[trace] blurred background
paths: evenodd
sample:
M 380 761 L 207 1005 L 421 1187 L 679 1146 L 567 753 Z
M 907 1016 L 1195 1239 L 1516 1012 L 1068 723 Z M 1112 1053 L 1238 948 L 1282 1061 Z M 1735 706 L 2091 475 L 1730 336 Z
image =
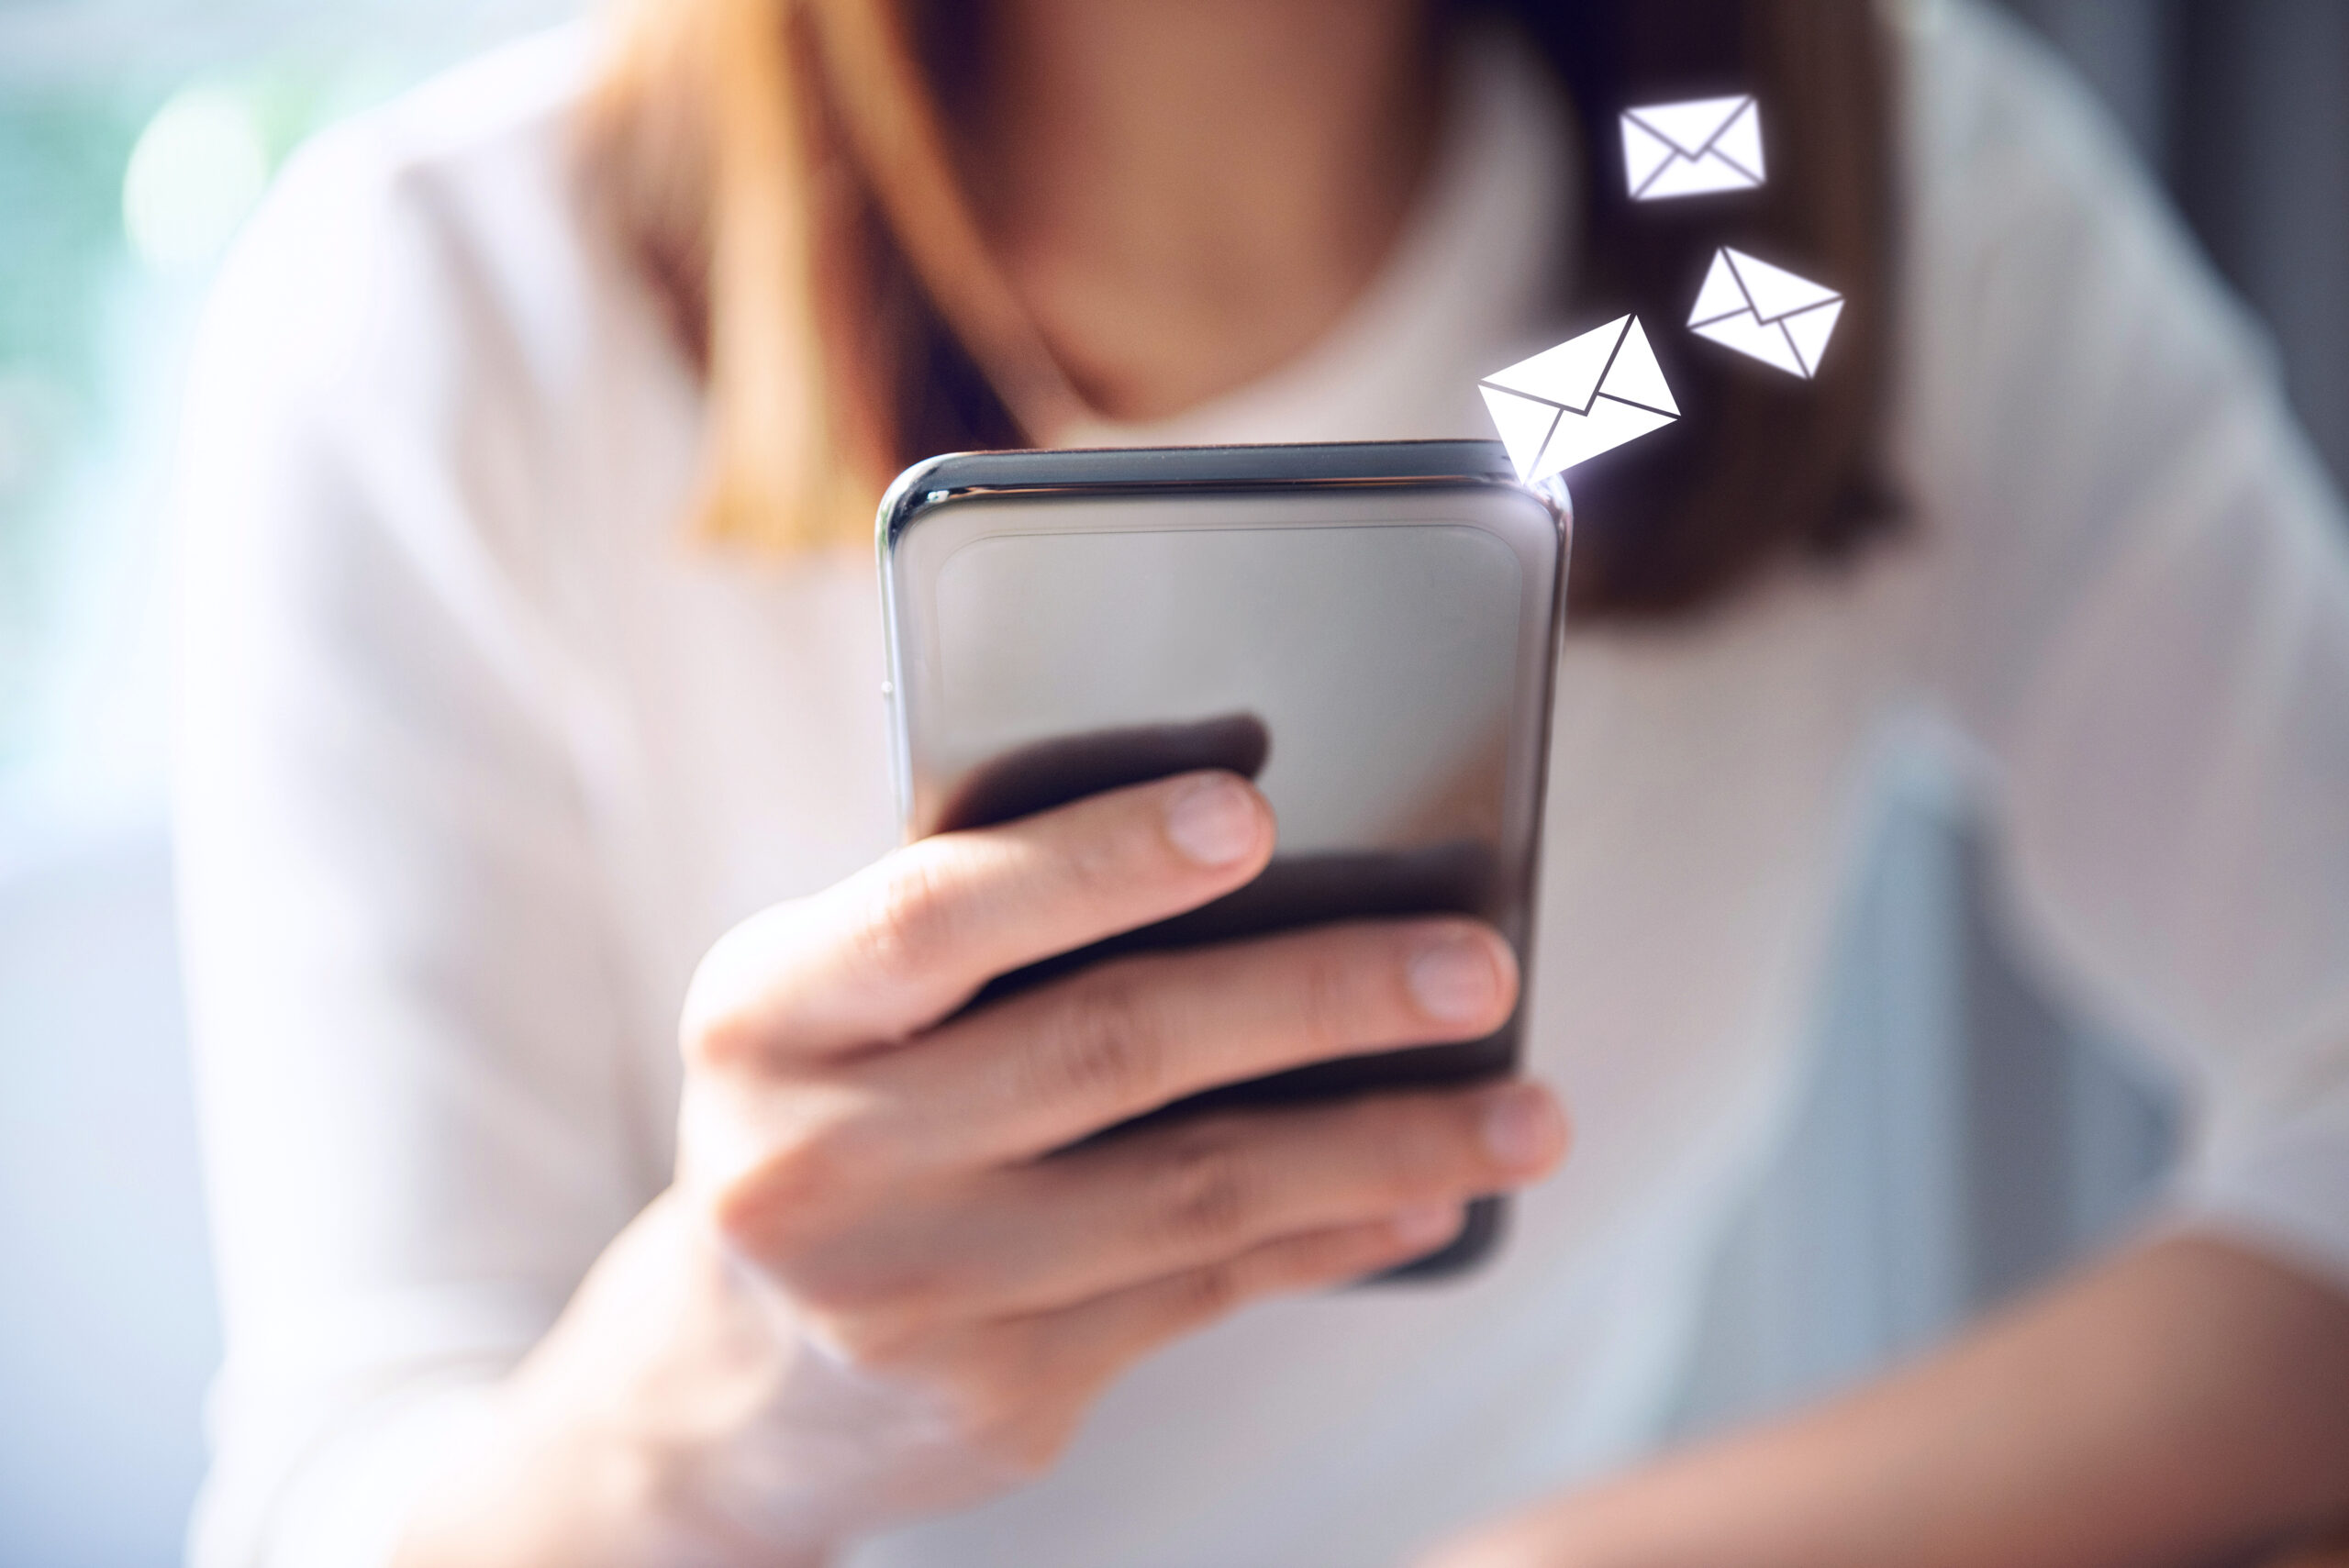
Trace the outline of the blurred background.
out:
M 142 1568 L 173 1562 L 202 1461 L 201 1395 L 217 1355 L 178 993 L 165 800 L 162 502 L 183 350 L 218 251 L 300 139 L 473 50 L 571 14 L 566 0 L 0 0 L 0 1568 Z M 1995 857 L 1947 779 L 1924 763 L 1898 769 L 1819 1011 L 1815 1061 L 1789 1151 L 1726 1242 L 1684 1426 L 1697 1432 L 1834 1385 L 1927 1341 L 2126 1223 L 2156 1189 L 2177 1132 L 2169 1086 L 2146 1077 L 2126 1049 L 2044 994 L 2000 936 Z M 2015 0 L 2008 6 L 2069 56 L 2169 187 L 2210 257 L 2267 326 L 2293 400 L 2337 475 L 2349 477 L 2349 7 L 2335 0 Z

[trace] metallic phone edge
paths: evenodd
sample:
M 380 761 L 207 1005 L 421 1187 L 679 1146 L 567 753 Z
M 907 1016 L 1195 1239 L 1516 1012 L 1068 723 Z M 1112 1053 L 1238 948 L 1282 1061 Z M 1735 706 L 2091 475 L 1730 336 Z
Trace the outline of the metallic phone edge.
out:
M 926 510 L 952 502 L 986 496 L 1244 492 L 1296 489 L 1405 488 L 1436 485 L 1508 488 L 1533 499 L 1549 512 L 1560 533 L 1550 656 L 1554 666 L 1563 617 L 1574 523 L 1571 497 L 1561 479 L 1537 487 L 1519 484 L 1502 445 L 1496 440 L 1454 439 L 1341 443 L 1275 443 L 1189 447 L 1037 449 L 940 454 L 911 464 L 892 482 L 876 507 L 875 549 L 882 603 L 891 776 L 899 818 L 910 817 L 912 795 L 910 738 L 907 733 L 894 553 L 906 530 Z M 1540 788 L 1546 788 L 1550 715 L 1546 704 L 1542 717 Z

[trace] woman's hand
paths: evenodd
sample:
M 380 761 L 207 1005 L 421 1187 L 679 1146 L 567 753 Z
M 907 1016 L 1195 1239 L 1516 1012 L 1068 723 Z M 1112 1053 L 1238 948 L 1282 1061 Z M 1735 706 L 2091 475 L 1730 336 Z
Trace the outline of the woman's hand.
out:
M 1513 1007 L 1518 980 L 1508 947 L 1487 927 L 1451 917 L 1340 925 L 1219 948 L 1119 958 L 966 1013 L 959 1011 L 991 977 L 1203 904 L 1252 879 L 1271 855 L 1275 826 L 1261 795 L 1234 775 L 1205 773 L 1122 790 L 1007 826 L 925 840 L 822 894 L 763 913 L 720 940 L 693 982 L 682 1031 L 686 1073 L 676 1184 L 616 1242 L 503 1397 L 499 1480 L 449 1491 L 409 1538 L 408 1562 L 818 1561 L 829 1546 L 894 1518 L 968 1504 L 1043 1473 L 1099 1392 L 1135 1359 L 1256 1297 L 1330 1286 L 1429 1252 L 1457 1232 L 1465 1201 L 1539 1176 L 1563 1155 L 1565 1122 L 1547 1092 L 1527 1084 L 1204 1116 L 1072 1150 L 1090 1134 L 1201 1089 L 1328 1058 L 1490 1033 Z M 513 1504 L 550 1490 L 572 1495 L 551 1510 Z

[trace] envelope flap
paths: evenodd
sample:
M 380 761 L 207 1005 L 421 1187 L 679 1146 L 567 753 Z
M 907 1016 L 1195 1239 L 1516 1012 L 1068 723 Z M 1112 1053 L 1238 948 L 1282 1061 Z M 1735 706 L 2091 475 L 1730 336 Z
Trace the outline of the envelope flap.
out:
M 1841 299 L 1841 294 L 1732 249 L 1724 248 L 1722 253 L 1729 259 L 1757 316 L 1767 322 L 1791 313 Z
M 1635 199 L 1652 183 L 1659 172 L 1679 157 L 1673 146 L 1626 115 L 1620 121 L 1628 187 Z
M 1558 421 L 1567 416 L 1562 408 L 1546 401 L 1531 399 L 1485 384 L 1478 389 L 1520 481 L 1528 481 L 1534 473 L 1542 450 Z
M 1607 370 L 1599 388 L 1600 395 L 1675 417 L 1679 411 L 1651 346 L 1639 321 L 1633 319 L 1620 348 Z
M 1761 130 L 1761 117 L 1758 107 L 1749 99 L 1747 106 L 1734 116 L 1710 143 L 1709 152 L 1712 158 L 1726 161 L 1751 176 L 1758 183 L 1767 176 Z
M 1577 413 L 1587 413 L 1608 364 L 1631 317 L 1628 315 L 1485 377 L 1486 385 L 1570 407 Z
M 1750 94 L 1644 106 L 1626 110 L 1625 114 L 1690 158 L 1698 158 L 1752 99 Z
M 1719 319 L 1726 316 L 1751 311 L 1752 306 L 1731 266 L 1726 250 L 1716 252 L 1688 317 L 1691 326 Z
M 1822 354 L 1842 309 L 1842 302 L 1837 300 L 1819 307 L 1793 314 L 1779 325 L 1808 374 L 1816 374 Z

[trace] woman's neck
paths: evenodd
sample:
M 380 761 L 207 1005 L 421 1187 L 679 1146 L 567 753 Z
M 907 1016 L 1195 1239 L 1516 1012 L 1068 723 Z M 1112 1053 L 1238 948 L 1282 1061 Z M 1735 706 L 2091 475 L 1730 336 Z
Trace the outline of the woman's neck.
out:
M 1373 275 L 1402 228 L 1434 140 L 1442 72 L 1428 7 L 1419 0 L 999 0 L 987 42 L 990 84 L 968 124 L 968 180 L 1012 282 L 1073 383 L 1095 407 L 1112 418 L 1167 415 L 1243 384 L 1295 356 L 1330 328 Z

